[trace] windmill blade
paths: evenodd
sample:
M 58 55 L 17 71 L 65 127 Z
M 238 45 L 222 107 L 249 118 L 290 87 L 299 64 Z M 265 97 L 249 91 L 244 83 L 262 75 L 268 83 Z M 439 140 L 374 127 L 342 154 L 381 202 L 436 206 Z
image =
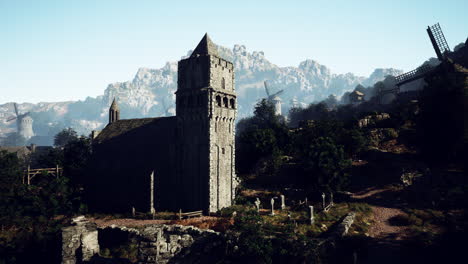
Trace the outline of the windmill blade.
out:
M 17 116 L 19 115 L 18 110 L 17 104 L 15 102 L 14 105 L 14 109 Z
M 9 122 L 16 119 L 18 117 L 13 116 L 9 118 L 5 121 L 8 122 Z
M 266 93 L 269 98 L 271 97 L 269 91 L 267 84 L 267 83 L 268 82 L 264 81 L 264 85 Z
M 281 90 L 277 92 L 270 96 L 272 97 L 276 96 L 282 93 L 283 93 L 284 90 Z

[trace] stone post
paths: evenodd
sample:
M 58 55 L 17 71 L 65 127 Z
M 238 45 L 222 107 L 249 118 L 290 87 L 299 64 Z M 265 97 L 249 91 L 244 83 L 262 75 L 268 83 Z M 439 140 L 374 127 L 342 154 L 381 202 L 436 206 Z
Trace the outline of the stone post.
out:
M 271 214 L 272 216 L 275 215 L 274 210 L 274 198 L 271 198 Z
M 313 206 L 309 206 L 310 222 L 311 225 L 314 224 L 314 210 Z
M 322 193 L 322 206 L 324 210 L 326 206 L 325 203 L 325 196 L 326 198 L 325 193 Z
M 260 206 L 261 202 L 260 202 L 259 198 L 256 198 L 256 201 L 254 203 L 256 207 L 257 211 L 257 213 L 260 213 Z
M 284 210 L 285 208 L 285 196 L 283 195 L 279 196 L 281 197 L 281 209 Z
M 154 171 L 152 171 L 150 175 L 150 212 L 154 217 L 155 212 L 154 205 Z

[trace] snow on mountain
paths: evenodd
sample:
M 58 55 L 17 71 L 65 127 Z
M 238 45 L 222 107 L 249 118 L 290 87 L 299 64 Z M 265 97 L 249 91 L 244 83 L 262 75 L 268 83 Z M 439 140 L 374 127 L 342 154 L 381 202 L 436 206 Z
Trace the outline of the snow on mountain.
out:
M 43 103 L 34 104 L 26 103 L 18 105 L 21 112 L 31 111 L 34 122 L 34 130 L 37 135 L 52 136 L 61 129 L 65 127 L 72 127 L 81 134 L 89 134 L 91 130 L 103 128 L 107 122 L 107 110 L 115 96 L 121 109 L 121 118 L 131 118 L 155 116 L 166 116 L 175 114 L 175 93 L 177 86 L 177 62 L 168 62 L 165 66 L 159 69 L 139 68 L 133 80 L 109 84 L 102 95 L 95 98 L 88 97 L 84 101 Z M 283 113 L 287 113 L 293 99 L 304 105 L 324 99 L 331 94 L 341 96 L 344 92 L 351 91 L 359 84 L 369 86 L 389 75 L 394 75 L 402 74 L 401 70 L 391 69 L 377 69 L 368 77 L 357 76 L 351 73 L 341 74 L 333 74 L 330 69 L 313 60 L 306 60 L 300 63 L 298 67 L 280 67 L 270 62 L 262 51 L 249 52 L 244 45 L 236 45 L 231 49 L 218 46 L 220 56 L 234 63 L 236 78 L 236 89 L 239 100 L 239 117 L 245 117 L 251 115 L 255 103 L 266 95 L 263 83 L 266 79 L 272 93 L 283 89 L 284 91 L 280 96 L 283 102 Z M 0 137 L 15 130 L 15 121 L 6 122 L 6 119 L 14 114 L 12 103 L 0 105 Z M 187 55 L 191 54 L 190 50 Z

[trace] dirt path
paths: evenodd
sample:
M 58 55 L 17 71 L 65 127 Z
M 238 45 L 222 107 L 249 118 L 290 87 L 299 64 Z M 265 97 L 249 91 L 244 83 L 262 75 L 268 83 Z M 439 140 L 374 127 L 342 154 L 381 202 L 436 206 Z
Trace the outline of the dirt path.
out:
M 405 237 L 407 233 L 407 229 L 403 226 L 392 225 L 390 222 L 392 218 L 405 214 L 401 209 L 390 207 L 382 206 L 378 206 L 370 204 L 373 214 L 373 224 L 371 225 L 368 233 L 370 237 L 382 239 L 387 238 L 392 238 L 396 240 L 400 240 Z M 355 193 L 350 197 L 356 200 L 370 199 L 374 198 L 380 194 L 392 190 L 391 187 L 385 187 L 383 188 L 370 188 L 361 192 Z
M 369 237 L 373 238 L 372 242 L 368 246 L 365 253 L 361 251 L 358 263 L 377 263 L 381 264 L 392 263 L 405 263 L 405 260 L 402 256 L 402 251 L 403 247 L 401 241 L 407 237 L 408 231 L 407 227 L 395 225 L 391 223 L 391 219 L 397 216 L 406 214 L 401 209 L 392 207 L 387 207 L 381 202 L 376 205 L 371 204 L 373 200 L 379 200 L 380 195 L 385 192 L 392 192 L 392 187 L 385 187 L 383 188 L 370 188 L 361 192 L 356 193 L 351 196 L 355 201 L 364 201 L 369 202 L 370 207 L 372 208 L 373 222 L 368 231 Z
M 373 213 L 373 219 L 374 221 L 369 230 L 369 236 L 375 238 L 389 238 L 391 237 L 396 240 L 402 240 L 406 235 L 406 228 L 402 226 L 398 226 L 390 224 L 390 219 L 397 216 L 401 215 L 405 215 L 405 213 L 399 209 L 395 208 L 391 208 L 378 206 L 371 206 Z
M 116 219 L 102 218 L 97 219 L 95 218 L 89 218 L 90 221 L 96 223 L 98 227 L 103 228 L 108 227 L 112 225 L 120 226 L 133 227 L 137 227 L 156 224 L 167 224 L 171 225 L 175 224 L 182 225 L 191 225 L 203 229 L 213 229 L 216 231 L 224 231 L 227 227 L 233 223 L 232 219 L 227 218 L 206 216 L 180 220 L 143 220 L 127 218 Z

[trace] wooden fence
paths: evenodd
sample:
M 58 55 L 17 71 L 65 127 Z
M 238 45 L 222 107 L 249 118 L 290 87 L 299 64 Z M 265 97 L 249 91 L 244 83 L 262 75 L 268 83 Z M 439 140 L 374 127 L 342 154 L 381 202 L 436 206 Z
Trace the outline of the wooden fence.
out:
M 62 175 L 63 169 L 57 165 L 56 166 L 55 168 L 45 168 L 31 169 L 29 165 L 23 176 L 22 180 L 23 184 L 25 184 L 30 185 L 33 178 L 39 174 L 39 175 L 44 173 L 55 176 L 57 178 Z

